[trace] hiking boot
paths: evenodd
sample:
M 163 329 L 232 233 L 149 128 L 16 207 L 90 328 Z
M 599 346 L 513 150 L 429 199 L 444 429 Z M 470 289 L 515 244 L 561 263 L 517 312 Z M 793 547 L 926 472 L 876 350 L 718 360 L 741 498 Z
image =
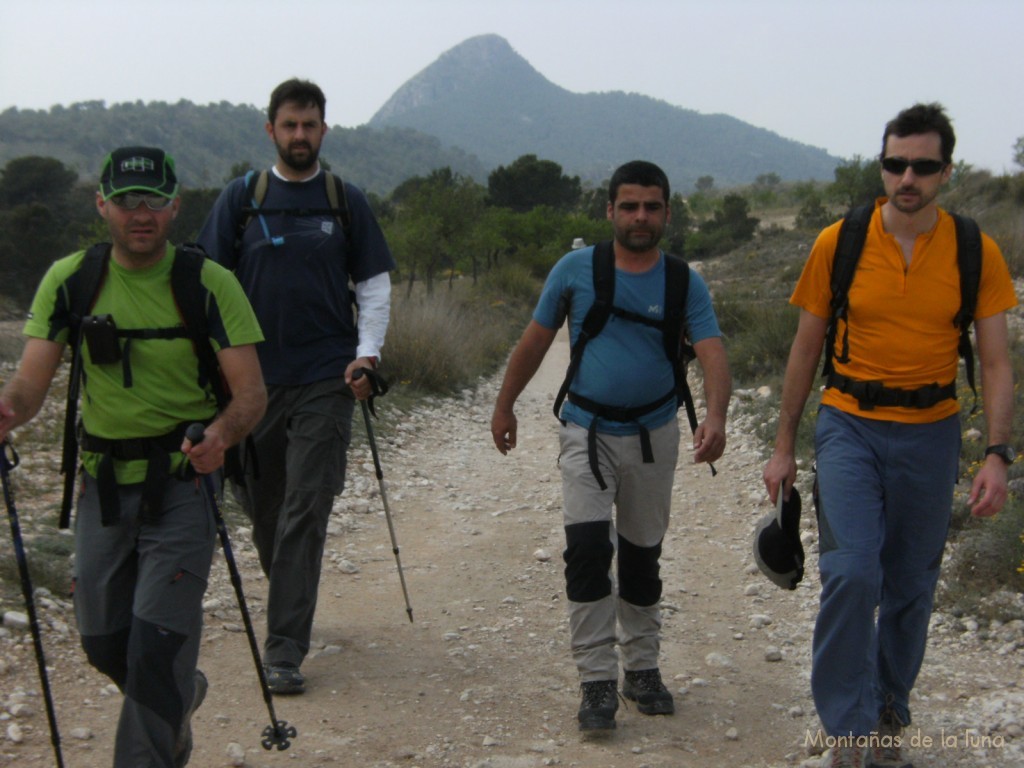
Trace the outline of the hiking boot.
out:
M 865 764 L 865 756 L 863 747 L 849 746 L 837 746 L 830 749 L 824 756 L 819 768 L 864 768 Z
M 292 664 L 284 663 L 271 664 L 269 663 L 264 665 L 268 688 L 275 695 L 291 695 L 303 693 L 305 680 L 298 667 Z
M 615 716 L 618 706 L 617 681 L 613 680 L 602 680 L 581 683 L 582 701 L 578 712 L 579 730 L 583 731 L 612 729 L 616 727 Z
M 658 668 L 644 670 L 634 671 L 626 671 L 624 677 L 623 694 L 625 698 L 636 702 L 638 710 L 647 715 L 674 714 L 674 705 L 673 696 L 664 685 Z
M 912 763 L 904 757 L 902 748 L 905 740 L 902 734 L 905 726 L 895 711 L 887 707 L 880 716 L 876 729 L 877 737 L 873 736 L 870 758 L 870 768 L 913 768 Z
M 193 739 L 191 725 L 191 719 L 193 715 L 203 702 L 208 691 L 208 682 L 203 672 L 197 669 L 194 675 L 194 692 L 192 704 L 183 714 L 181 729 L 175 745 L 175 768 L 183 768 L 189 761 L 193 747 Z

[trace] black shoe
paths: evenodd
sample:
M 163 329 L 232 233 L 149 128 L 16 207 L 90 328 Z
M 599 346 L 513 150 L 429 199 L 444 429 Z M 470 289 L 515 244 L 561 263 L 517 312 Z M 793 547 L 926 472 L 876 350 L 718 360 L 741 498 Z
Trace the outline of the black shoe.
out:
M 581 683 L 582 700 L 578 715 L 579 727 L 580 731 L 615 729 L 615 716 L 618 706 L 617 681 L 613 680 L 602 680 Z
M 208 682 L 203 672 L 197 669 L 194 676 L 194 692 L 192 704 L 184 713 L 180 732 L 175 747 L 175 768 L 182 768 L 188 764 L 193 748 L 193 739 L 191 727 L 191 717 L 203 702 L 208 691 Z
M 291 695 L 303 693 L 305 681 L 297 666 L 286 663 L 266 663 L 264 669 L 269 690 L 275 695 Z
M 674 714 L 674 703 L 672 695 L 664 685 L 658 668 L 635 671 L 626 671 L 624 677 L 623 693 L 624 697 L 637 703 L 637 707 L 640 712 L 648 715 L 669 714 Z

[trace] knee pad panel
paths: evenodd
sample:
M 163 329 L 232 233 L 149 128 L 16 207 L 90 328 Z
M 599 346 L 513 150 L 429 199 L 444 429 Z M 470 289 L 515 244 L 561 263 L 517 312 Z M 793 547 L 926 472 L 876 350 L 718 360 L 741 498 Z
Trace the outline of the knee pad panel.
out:
M 600 522 L 580 523 L 565 526 L 567 547 L 563 555 L 565 566 L 566 589 L 569 600 L 576 602 L 593 602 L 611 594 L 611 581 L 609 575 L 614 549 L 610 539 L 610 522 Z
M 176 734 L 180 727 L 184 708 L 179 694 L 174 672 L 174 664 L 187 636 L 166 629 L 135 617 L 133 621 L 129 652 L 132 661 L 128 670 L 125 694 L 151 710 L 168 723 Z
M 126 628 L 117 632 L 105 635 L 82 635 L 80 639 L 82 647 L 91 666 L 110 678 L 120 689 L 124 690 L 127 674 L 127 657 L 130 628 Z
M 645 607 L 654 605 L 660 600 L 662 593 L 662 585 L 659 560 L 662 549 L 661 542 L 652 547 L 640 547 L 618 535 L 618 568 L 619 594 L 621 598 L 634 605 Z

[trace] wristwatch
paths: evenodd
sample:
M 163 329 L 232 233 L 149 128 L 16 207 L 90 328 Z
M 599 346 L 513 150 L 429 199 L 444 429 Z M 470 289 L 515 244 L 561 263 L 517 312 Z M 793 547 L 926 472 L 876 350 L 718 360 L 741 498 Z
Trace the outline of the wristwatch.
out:
M 1009 444 L 995 444 L 987 447 L 985 451 L 985 457 L 993 454 L 998 456 L 1006 465 L 1010 465 L 1014 462 L 1015 456 L 1015 451 Z

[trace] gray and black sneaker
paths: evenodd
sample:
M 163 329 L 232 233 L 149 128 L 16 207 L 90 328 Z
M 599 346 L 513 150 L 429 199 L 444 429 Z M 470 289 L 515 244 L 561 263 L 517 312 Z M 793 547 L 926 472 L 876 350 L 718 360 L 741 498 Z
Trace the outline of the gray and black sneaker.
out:
M 203 672 L 197 669 L 194 675 L 194 691 L 192 703 L 183 715 L 181 727 L 175 747 L 175 768 L 184 768 L 189 761 L 193 747 L 193 738 L 191 726 L 191 717 L 203 702 L 208 690 L 208 682 Z
M 673 696 L 664 685 L 658 668 L 644 670 L 632 671 L 626 671 L 624 677 L 623 694 L 625 698 L 636 702 L 638 710 L 642 713 L 650 715 L 666 715 L 674 713 L 674 705 Z
M 617 680 L 601 680 L 581 683 L 582 701 L 578 712 L 579 730 L 583 731 L 615 729 L 615 716 L 618 706 Z

